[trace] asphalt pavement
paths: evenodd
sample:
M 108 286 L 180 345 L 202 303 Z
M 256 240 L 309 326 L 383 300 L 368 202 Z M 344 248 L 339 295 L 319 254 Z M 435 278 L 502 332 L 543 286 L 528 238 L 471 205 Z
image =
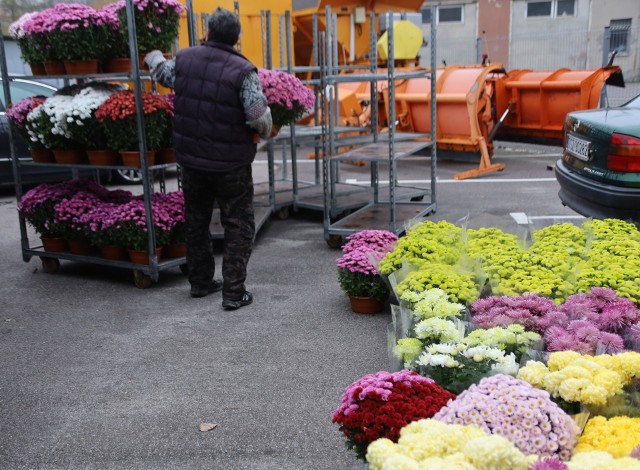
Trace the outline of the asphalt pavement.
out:
M 0 193 L 0 372 L 0 469 L 355 469 L 364 467 L 344 445 L 344 439 L 330 419 L 345 387 L 363 375 L 388 368 L 386 329 L 390 319 L 389 309 L 377 315 L 353 314 L 337 283 L 335 260 L 341 253 L 325 243 L 321 213 L 295 213 L 283 221 L 273 217 L 259 231 L 250 263 L 247 285 L 254 294 L 254 304 L 236 311 L 223 311 L 219 293 L 198 299 L 189 298 L 188 282 L 177 267 L 161 272 L 160 280 L 148 289 L 136 289 L 129 270 L 65 261 L 57 273 L 45 274 L 37 257 L 26 263 L 22 260 L 15 199 L 10 189 Z M 550 169 L 559 155 L 559 148 L 500 143 L 493 160 L 506 164 L 506 170 L 463 181 L 452 180 L 453 173 L 473 168 L 476 164 L 445 161 L 438 162 L 437 211 L 429 219 L 524 230 L 528 221 L 579 220 L 574 212 L 562 206 L 557 196 L 558 186 Z M 367 182 L 369 167 L 344 166 L 342 176 L 353 182 Z M 425 170 L 424 161 L 400 170 L 399 180 L 416 180 Z M 315 166 L 304 151 L 298 165 L 301 177 L 312 178 Z M 260 154 L 253 168 L 256 183 L 266 176 L 265 154 Z M 199 431 L 203 422 L 217 425 L 207 432 Z M 222 262 L 218 246 L 216 261 Z

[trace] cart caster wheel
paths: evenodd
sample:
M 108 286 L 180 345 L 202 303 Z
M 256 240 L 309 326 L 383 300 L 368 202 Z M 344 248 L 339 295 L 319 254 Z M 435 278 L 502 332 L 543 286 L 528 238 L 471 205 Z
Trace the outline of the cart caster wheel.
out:
M 274 213 L 279 220 L 284 220 L 288 218 L 290 214 L 290 210 L 289 207 L 284 207 L 280 209 Z
M 136 269 L 133 270 L 134 283 L 137 288 L 141 289 L 145 289 L 150 287 L 152 282 L 150 277 L 141 271 Z
M 60 267 L 60 263 L 58 259 L 56 258 L 41 257 L 42 268 L 43 272 L 48 273 L 54 273 L 58 271 Z
M 343 242 L 343 240 L 342 236 L 338 235 L 330 235 L 328 239 L 326 241 L 329 247 L 333 249 L 337 249 L 341 247 Z
M 178 266 L 180 270 L 184 275 L 188 275 L 188 265 L 186 264 L 182 264 Z

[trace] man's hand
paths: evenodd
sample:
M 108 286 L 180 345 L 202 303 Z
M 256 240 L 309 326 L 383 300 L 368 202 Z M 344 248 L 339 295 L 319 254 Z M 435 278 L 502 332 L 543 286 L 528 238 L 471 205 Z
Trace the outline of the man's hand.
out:
M 144 63 L 148 66 L 151 71 L 157 66 L 166 60 L 163 55 L 161 51 L 155 50 L 150 52 L 146 55 L 144 59 Z
M 277 136 L 281 128 L 281 126 L 272 125 L 272 129 L 271 132 L 270 137 L 273 138 Z

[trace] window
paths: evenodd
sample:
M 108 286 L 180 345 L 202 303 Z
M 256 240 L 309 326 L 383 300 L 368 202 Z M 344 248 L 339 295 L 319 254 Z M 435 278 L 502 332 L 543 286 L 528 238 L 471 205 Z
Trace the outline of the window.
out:
M 631 18 L 627 19 L 611 20 L 609 30 L 610 30 L 609 51 L 617 50 L 619 52 L 626 52 L 628 49 L 629 33 L 631 26 Z
M 438 7 L 438 23 L 463 23 L 463 13 L 462 6 L 453 6 L 451 7 Z
M 526 6 L 526 14 L 527 18 L 544 17 L 554 17 L 575 16 L 575 0 L 528 0 Z
M 557 9 L 556 16 L 575 16 L 575 0 L 557 0 Z
M 527 17 L 545 17 L 551 16 L 551 7 L 552 1 L 537 1 L 535 2 L 531 1 L 527 3 Z
M 430 24 L 431 22 L 431 10 L 428 6 L 428 8 L 425 8 L 420 11 L 422 16 L 422 23 L 425 24 Z

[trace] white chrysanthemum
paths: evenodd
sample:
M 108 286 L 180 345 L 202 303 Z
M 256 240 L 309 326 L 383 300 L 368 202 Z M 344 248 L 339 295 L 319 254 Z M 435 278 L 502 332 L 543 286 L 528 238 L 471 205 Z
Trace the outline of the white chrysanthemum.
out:
M 431 354 L 425 352 L 420 356 L 416 362 L 418 365 L 429 366 L 435 366 L 451 368 L 458 367 L 460 363 L 454 359 L 450 355 L 442 354 Z
M 420 321 L 415 327 L 416 337 L 423 339 L 435 337 L 438 341 L 445 342 L 456 342 L 462 339 L 462 335 L 454 322 L 438 318 L 431 318 Z
M 499 349 L 480 345 L 471 347 L 461 352 L 464 356 L 471 359 L 475 356 L 482 356 L 489 359 L 493 361 L 497 361 L 505 356 L 505 352 Z
M 516 362 L 515 355 L 512 353 L 498 359 L 496 363 L 492 367 L 492 371 L 497 374 L 503 374 L 515 376 L 518 372 L 519 366 Z
M 438 344 L 432 344 L 428 346 L 425 350 L 429 353 L 434 354 L 447 354 L 452 356 L 457 355 L 458 351 L 456 344 L 448 343 L 442 343 Z

